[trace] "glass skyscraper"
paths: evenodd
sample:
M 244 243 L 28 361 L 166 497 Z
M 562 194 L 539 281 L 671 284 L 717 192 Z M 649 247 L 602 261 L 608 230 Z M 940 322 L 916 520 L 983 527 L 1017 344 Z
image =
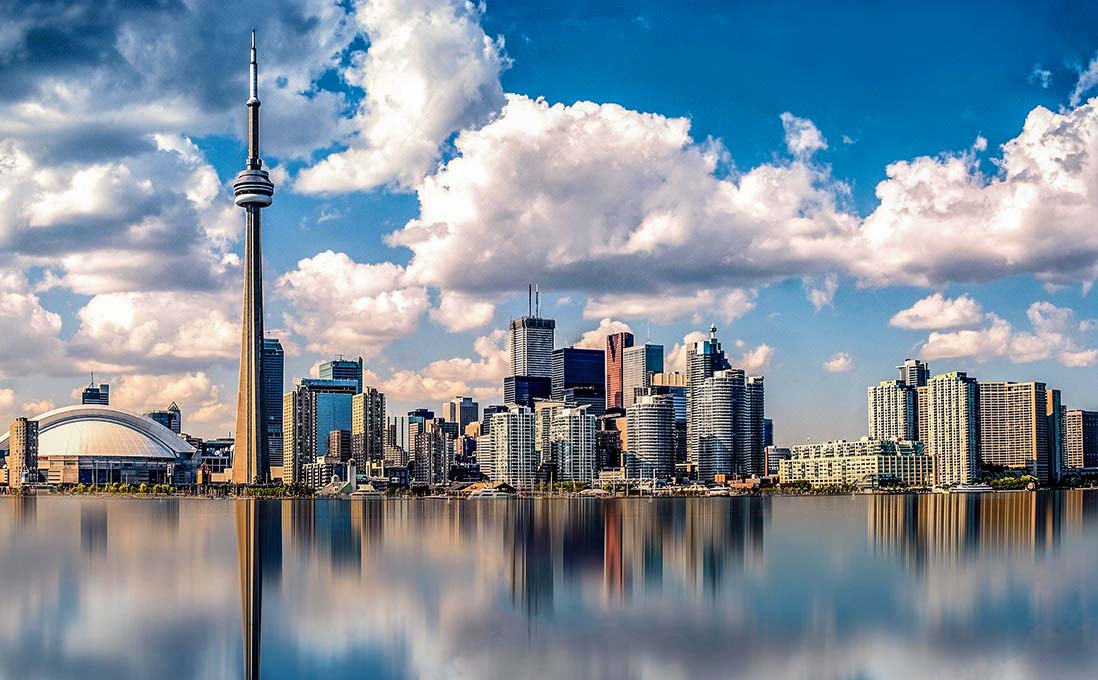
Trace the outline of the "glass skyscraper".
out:
M 327 380 L 352 380 L 356 382 L 358 393 L 362 392 L 363 376 L 363 358 L 347 359 L 340 356 L 332 360 L 321 363 L 319 367 L 319 378 Z
M 283 463 L 283 428 L 284 350 L 277 338 L 265 338 L 262 346 L 263 412 L 264 426 L 268 442 L 269 465 L 282 467 Z

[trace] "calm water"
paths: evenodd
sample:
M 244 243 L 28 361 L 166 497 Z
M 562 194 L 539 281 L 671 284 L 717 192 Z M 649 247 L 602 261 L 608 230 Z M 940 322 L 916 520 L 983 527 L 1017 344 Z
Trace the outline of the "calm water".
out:
M 0 676 L 15 678 L 225 678 L 245 675 L 245 638 L 253 640 L 263 678 L 465 678 L 553 677 L 660 678 L 1096 677 L 1098 670 L 1098 491 L 970 496 L 523 501 L 235 501 L 0 498 Z

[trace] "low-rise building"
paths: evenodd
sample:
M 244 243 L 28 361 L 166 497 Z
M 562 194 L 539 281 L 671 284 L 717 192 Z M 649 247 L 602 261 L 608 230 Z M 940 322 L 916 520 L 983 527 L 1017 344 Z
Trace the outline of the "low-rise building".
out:
M 856 441 L 836 441 L 790 447 L 790 458 L 780 461 L 779 474 L 781 483 L 806 481 L 813 485 L 836 484 L 854 484 L 862 488 L 877 488 L 891 484 L 910 486 L 930 485 L 933 481 L 934 458 L 926 453 L 923 444 L 917 441 L 885 440 L 863 438 Z

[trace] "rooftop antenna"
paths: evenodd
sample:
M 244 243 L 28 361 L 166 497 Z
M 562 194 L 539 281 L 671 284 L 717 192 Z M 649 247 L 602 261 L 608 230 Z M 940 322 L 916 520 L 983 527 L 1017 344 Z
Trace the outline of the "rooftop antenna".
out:
M 535 283 L 535 316 L 540 319 L 540 295 L 539 286 Z
M 528 283 L 528 316 L 533 316 L 533 304 L 532 300 L 533 294 L 533 285 Z

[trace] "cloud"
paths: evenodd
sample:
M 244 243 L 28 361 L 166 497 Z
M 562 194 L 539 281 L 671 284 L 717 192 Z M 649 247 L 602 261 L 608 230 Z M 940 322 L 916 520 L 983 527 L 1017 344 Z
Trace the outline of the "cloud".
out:
M 1014 363 L 1026 363 L 1054 358 L 1062 365 L 1073 367 L 1090 366 L 1098 362 L 1098 349 L 1086 347 L 1082 335 L 1086 328 L 1086 322 L 1078 323 L 1072 310 L 1058 307 L 1048 302 L 1034 302 L 1026 312 L 1032 328 L 1030 332 L 1016 330 L 1008 321 L 994 314 L 987 314 L 987 324 L 981 328 L 943 332 L 933 331 L 920 349 L 920 357 L 927 359 L 971 357 L 979 362 L 994 358 L 1005 358 Z
M 214 383 L 204 371 L 177 375 L 129 375 L 113 380 L 111 384 L 111 400 L 113 406 L 138 413 L 164 409 L 174 402 L 181 408 L 184 430 L 190 432 L 195 430 L 188 428 L 188 422 L 205 426 L 208 430 L 225 432 L 232 428 L 236 408 L 223 395 L 223 387 Z
M 342 353 L 351 355 L 376 356 L 387 342 L 414 333 L 421 315 L 428 311 L 429 301 L 426 288 L 406 285 L 404 268 L 391 263 L 366 264 L 353 261 L 348 255 L 328 250 L 298 262 L 297 268 L 280 276 L 276 284 L 277 295 L 289 303 L 290 309 L 284 316 L 284 325 L 304 340 L 308 351 L 326 353 Z
M 1029 83 L 1034 84 L 1043 89 L 1047 89 L 1051 83 L 1052 74 L 1050 70 L 1043 68 L 1040 63 L 1035 63 L 1027 79 Z
M 50 398 L 36 401 L 26 402 L 22 404 L 21 408 L 23 415 L 30 417 L 34 417 L 55 409 L 54 402 Z
M 16 399 L 15 392 L 9 388 L 0 388 L 0 434 L 6 430 L 12 420 L 15 407 Z
M 1096 54 L 1085 67 L 1080 70 L 1076 83 L 1069 97 L 1070 106 L 1075 107 L 1079 105 L 1082 101 L 1084 94 L 1093 88 L 1098 84 L 1098 54 Z
M 366 33 L 371 46 L 365 56 L 357 55 L 343 74 L 346 81 L 366 92 L 353 120 L 357 133 L 346 150 L 336 152 L 298 174 L 294 189 L 304 193 L 340 192 L 366 190 L 389 183 L 402 188 L 415 188 L 438 162 L 440 146 L 457 130 L 474 128 L 488 121 L 505 103 L 498 76 L 509 64 L 503 52 L 503 38 L 489 39 L 479 24 L 483 7 L 459 0 L 373 0 L 356 4 L 358 26 Z
M 734 367 L 742 368 L 747 374 L 752 374 L 761 372 L 768 368 L 773 358 L 774 352 L 774 348 L 766 344 L 761 344 L 753 348 L 745 348 L 739 357 L 738 362 L 734 362 Z M 737 344 L 742 347 L 742 342 Z
M 610 318 L 603 318 L 600 322 L 597 328 L 584 332 L 574 346 L 580 348 L 606 350 L 606 336 L 621 332 L 628 332 L 632 333 L 632 328 L 625 322 L 613 320 Z
M 379 382 L 379 387 L 389 400 L 408 402 L 425 399 L 442 400 L 458 395 L 467 395 L 483 401 L 499 401 L 502 394 L 502 381 L 509 371 L 509 356 L 507 350 L 507 332 L 501 329 L 480 337 L 473 343 L 477 359 L 458 357 L 435 361 L 418 370 L 397 370 L 388 378 Z
M 431 319 L 449 331 L 454 332 L 460 332 L 482 327 L 491 322 L 494 317 L 495 307 L 493 303 L 457 292 L 449 291 L 443 291 L 440 295 L 439 307 L 431 309 L 429 315 Z
M 807 119 L 798 117 L 788 112 L 784 112 L 780 116 L 784 131 L 785 142 L 789 152 L 797 158 L 808 158 L 818 151 L 827 149 L 828 145 L 822 134 L 812 121 Z
M 764 343 L 751 348 L 743 340 L 738 340 L 732 345 L 741 351 L 739 358 L 733 357 L 730 349 L 727 345 L 723 348 L 735 368 L 741 368 L 749 374 L 764 371 L 770 364 L 774 355 L 774 347 Z M 687 373 L 687 350 L 693 343 L 709 339 L 709 334 L 699 331 L 693 331 L 686 334 L 681 342 L 674 344 L 669 352 L 665 353 L 665 370 L 669 372 Z
M 50 372 L 60 368 L 63 361 L 63 344 L 59 336 L 62 328 L 62 319 L 59 315 L 44 308 L 39 297 L 31 291 L 23 275 L 0 268 L 0 326 L 3 336 L 0 346 L 0 377 Z
M 826 372 L 833 373 L 841 373 L 848 372 L 854 369 L 854 360 L 850 354 L 844 352 L 840 352 L 832 355 L 828 360 L 824 362 L 822 367 Z
M 669 372 L 674 372 L 687 373 L 687 353 L 689 346 L 694 343 L 708 339 L 709 334 L 699 331 L 691 331 L 684 336 L 682 341 L 673 345 L 670 351 L 665 354 L 665 369 Z
M 655 295 L 633 294 L 613 294 L 588 298 L 582 314 L 589 319 L 616 316 L 627 318 L 651 320 L 657 323 L 665 323 L 689 316 L 695 324 L 714 319 L 729 323 L 753 310 L 755 306 L 756 290 L 734 289 L 702 289 L 692 293 Z
M 895 327 L 909 329 L 938 329 L 965 328 L 977 326 L 983 321 L 984 315 L 981 305 L 966 294 L 956 298 L 947 298 L 939 292 L 919 300 L 908 309 L 902 310 L 891 317 L 889 324 Z
M 806 293 L 806 297 L 817 311 L 826 306 L 832 306 L 834 296 L 838 289 L 839 283 L 838 275 L 832 274 L 828 274 L 821 279 L 811 278 L 807 278 L 803 280 L 803 285 Z

